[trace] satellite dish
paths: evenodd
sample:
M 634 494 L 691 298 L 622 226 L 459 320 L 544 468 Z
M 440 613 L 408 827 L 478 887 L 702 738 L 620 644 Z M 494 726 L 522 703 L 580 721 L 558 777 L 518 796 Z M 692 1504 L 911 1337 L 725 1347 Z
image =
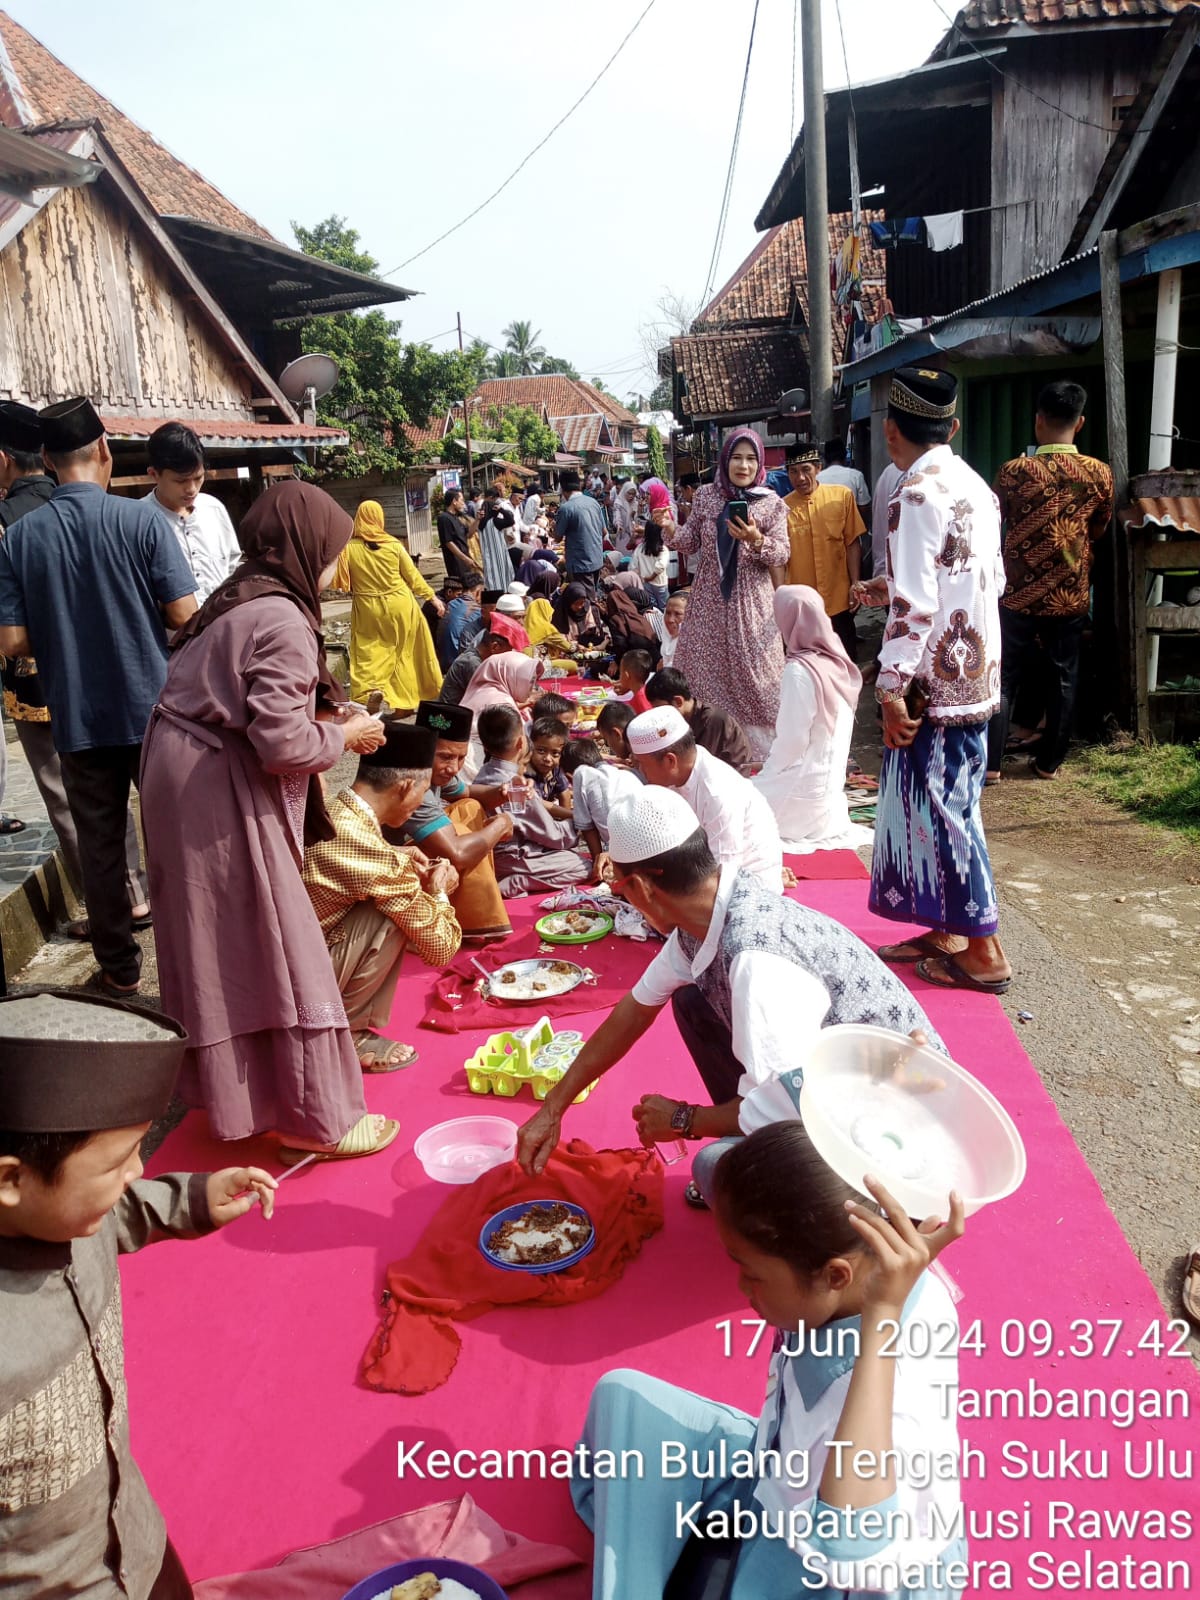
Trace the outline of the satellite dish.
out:
M 340 368 L 334 359 L 324 354 L 312 353 L 294 360 L 286 366 L 279 378 L 279 387 L 286 397 L 295 404 L 303 403 L 309 390 L 313 390 L 313 398 L 318 399 L 330 392 L 336 384 L 340 375 Z
M 799 415 L 807 412 L 809 408 L 809 396 L 807 391 L 802 388 L 795 388 L 784 393 L 781 397 L 779 403 L 779 410 L 781 415 Z

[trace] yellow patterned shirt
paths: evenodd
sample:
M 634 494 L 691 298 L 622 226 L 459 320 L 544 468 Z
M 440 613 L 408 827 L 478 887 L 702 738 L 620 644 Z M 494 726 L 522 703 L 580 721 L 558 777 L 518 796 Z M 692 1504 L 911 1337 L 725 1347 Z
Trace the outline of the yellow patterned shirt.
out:
M 336 838 L 313 845 L 305 853 L 303 877 L 328 946 L 336 945 L 344 936 L 344 922 L 355 906 L 369 901 L 402 931 L 410 947 L 429 965 L 444 965 L 458 952 L 462 932 L 452 907 L 425 891 L 408 854 L 385 841 L 375 811 L 349 787 L 328 804 L 329 816 L 336 830 Z

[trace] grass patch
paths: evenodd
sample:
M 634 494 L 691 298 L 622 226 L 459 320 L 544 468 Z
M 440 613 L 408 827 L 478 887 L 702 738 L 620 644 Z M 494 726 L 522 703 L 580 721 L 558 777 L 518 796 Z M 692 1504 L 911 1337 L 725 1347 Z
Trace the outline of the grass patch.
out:
M 1132 744 L 1088 748 L 1072 760 L 1070 771 L 1081 788 L 1137 816 L 1142 821 L 1175 831 L 1191 844 L 1200 844 L 1200 745 Z

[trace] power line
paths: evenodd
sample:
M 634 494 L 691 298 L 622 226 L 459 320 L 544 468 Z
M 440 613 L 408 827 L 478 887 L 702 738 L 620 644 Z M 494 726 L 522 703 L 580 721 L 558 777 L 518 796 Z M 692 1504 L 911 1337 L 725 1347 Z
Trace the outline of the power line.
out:
M 711 259 L 701 304 L 707 304 L 713 284 L 726 224 L 743 119 L 749 74 L 760 0 L 755 1 L 737 117 L 734 131 L 725 185 Z
M 1059 115 L 1077 124 L 1111 134 L 1114 130 L 1111 124 L 1097 122 L 1069 111 L 1062 106 L 1048 99 L 1009 73 L 1005 72 L 992 58 L 980 50 L 971 39 L 963 33 L 958 37 L 1001 78 Z M 955 19 L 944 9 L 939 0 L 931 0 L 944 19 L 954 29 Z
M 841 0 L 835 0 L 835 7 L 842 50 L 847 89 L 849 115 L 850 169 L 852 196 L 852 222 L 856 228 L 862 226 L 860 180 L 858 170 L 858 144 L 856 114 L 841 4 Z
M 477 216 L 509 186 L 529 162 L 567 121 L 591 94 L 621 54 L 658 0 L 649 0 L 644 8 L 608 60 L 583 92 L 548 132 L 528 153 L 498 188 L 466 216 L 422 249 L 382 275 L 387 277 L 402 270 L 458 231 Z

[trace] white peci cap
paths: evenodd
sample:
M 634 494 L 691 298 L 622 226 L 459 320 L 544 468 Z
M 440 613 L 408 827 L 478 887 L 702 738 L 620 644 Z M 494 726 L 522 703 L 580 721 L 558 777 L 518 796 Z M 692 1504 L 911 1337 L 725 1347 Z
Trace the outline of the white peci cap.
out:
M 623 867 L 647 860 L 676 848 L 688 841 L 702 826 L 693 810 L 676 790 L 655 786 L 646 786 L 635 795 L 624 797 L 614 804 L 609 813 L 609 853 L 613 861 Z
M 527 595 L 529 591 L 529 587 L 519 581 L 515 581 L 507 587 L 506 594 L 522 597 Z
M 634 754 L 649 755 L 666 749 L 676 744 L 690 732 L 690 726 L 676 707 L 665 705 L 640 714 L 629 723 L 624 734 Z
M 524 616 L 527 608 L 524 599 L 515 595 L 506 593 L 495 603 L 495 610 L 503 615 Z

